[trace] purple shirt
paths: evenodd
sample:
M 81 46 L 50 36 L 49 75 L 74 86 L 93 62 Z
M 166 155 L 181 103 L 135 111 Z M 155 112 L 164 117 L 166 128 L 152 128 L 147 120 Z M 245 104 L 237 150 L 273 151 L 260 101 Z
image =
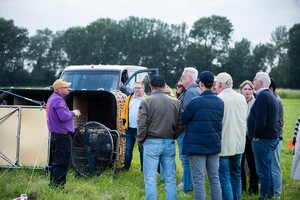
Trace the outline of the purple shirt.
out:
M 74 123 L 73 121 L 74 113 L 70 111 L 65 101 L 61 95 L 55 92 L 49 97 L 49 98 L 47 102 L 46 111 L 46 115 L 48 128 L 49 132 L 54 132 L 58 133 L 65 132 L 74 132 Z

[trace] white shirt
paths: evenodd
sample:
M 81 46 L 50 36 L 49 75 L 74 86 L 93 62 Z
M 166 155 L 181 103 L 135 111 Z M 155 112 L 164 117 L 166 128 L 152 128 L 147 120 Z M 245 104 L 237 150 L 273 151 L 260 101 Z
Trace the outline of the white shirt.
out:
M 128 113 L 129 111 L 129 127 L 132 128 L 137 128 L 137 116 L 139 108 L 141 102 L 144 98 L 144 94 L 142 97 L 138 97 L 134 95 L 129 104 Z

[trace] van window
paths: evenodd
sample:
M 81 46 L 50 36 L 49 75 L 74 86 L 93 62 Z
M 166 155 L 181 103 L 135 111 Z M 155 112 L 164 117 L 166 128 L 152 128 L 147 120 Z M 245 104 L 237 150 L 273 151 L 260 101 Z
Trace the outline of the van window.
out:
M 72 83 L 70 87 L 71 89 L 76 90 L 104 90 L 108 91 L 117 90 L 119 86 L 119 72 L 117 71 L 103 71 L 99 70 L 87 71 L 79 70 L 81 71 L 65 71 L 61 78 L 65 80 L 65 81 L 70 82 Z
M 149 72 L 144 72 L 136 74 L 134 78 L 133 78 L 128 82 L 127 86 L 132 89 L 133 92 L 133 86 L 135 82 L 143 82 L 145 86 L 145 93 L 149 93 L 150 91 L 150 81 Z

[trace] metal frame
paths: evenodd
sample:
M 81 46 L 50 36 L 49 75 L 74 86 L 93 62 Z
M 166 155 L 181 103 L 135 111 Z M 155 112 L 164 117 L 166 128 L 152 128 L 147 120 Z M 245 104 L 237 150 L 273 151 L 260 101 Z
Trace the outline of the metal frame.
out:
M 16 142 L 16 154 L 15 161 L 13 161 L 0 150 L 0 158 L 1 158 L 9 165 L 0 165 L 0 168 L 19 168 L 24 167 L 20 165 L 20 161 L 21 157 L 20 153 L 21 139 L 22 135 L 21 134 L 22 110 L 25 108 L 30 108 L 39 109 L 41 110 L 45 108 L 42 106 L 33 106 L 13 105 L 0 105 L 0 108 L 12 109 L 12 111 L 10 111 L 6 114 L 2 116 L 0 116 L 0 124 L 5 120 L 12 116 L 13 116 L 14 113 L 17 112 L 17 118 L 18 116 L 17 123 Z M 44 169 L 48 166 L 49 160 L 49 155 L 45 166 L 43 167 L 36 167 L 39 168 Z M 47 148 L 47 154 L 50 155 L 50 144 Z M 48 145 L 49 143 L 50 142 L 49 137 L 49 132 L 48 134 Z

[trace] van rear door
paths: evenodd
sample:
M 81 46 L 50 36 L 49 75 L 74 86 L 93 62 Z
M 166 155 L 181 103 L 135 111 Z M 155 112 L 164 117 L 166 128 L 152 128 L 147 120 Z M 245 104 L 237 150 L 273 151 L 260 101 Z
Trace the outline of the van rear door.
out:
M 127 80 L 124 84 L 124 87 L 126 87 L 132 90 L 133 92 L 133 84 L 136 82 L 143 82 L 145 86 L 145 93 L 149 93 L 151 92 L 150 85 L 150 81 L 153 75 L 159 75 L 159 69 L 157 68 L 152 68 L 150 69 L 146 69 L 135 71 Z

